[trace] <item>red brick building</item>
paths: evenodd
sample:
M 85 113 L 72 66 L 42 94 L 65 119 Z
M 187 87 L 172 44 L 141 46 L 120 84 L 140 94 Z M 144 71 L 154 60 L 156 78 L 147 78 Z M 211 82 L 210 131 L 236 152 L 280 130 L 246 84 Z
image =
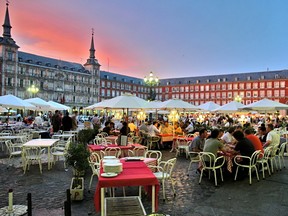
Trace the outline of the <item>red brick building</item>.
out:
M 255 72 L 251 73 L 229 74 L 223 75 L 203 76 L 167 79 L 161 79 L 158 86 L 154 87 L 154 91 L 156 92 L 156 100 L 164 101 L 173 98 L 178 98 L 189 102 L 195 105 L 199 105 L 208 101 L 213 101 L 218 104 L 221 105 L 228 103 L 236 98 L 241 99 L 242 104 L 249 104 L 264 98 L 268 98 L 283 103 L 288 103 L 288 70 L 279 70 L 277 71 Z M 130 77 L 102 71 L 100 73 L 101 84 L 100 89 L 101 98 L 109 98 L 117 96 L 128 92 L 136 95 L 142 98 L 147 99 L 149 92 L 149 87 L 145 86 L 142 79 Z

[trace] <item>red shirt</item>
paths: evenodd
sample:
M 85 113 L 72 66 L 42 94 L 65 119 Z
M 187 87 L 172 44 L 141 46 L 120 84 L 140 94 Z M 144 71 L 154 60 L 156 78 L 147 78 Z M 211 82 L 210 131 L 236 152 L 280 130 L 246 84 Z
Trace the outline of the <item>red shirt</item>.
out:
M 262 154 L 265 154 L 264 153 L 264 152 L 262 144 L 259 138 L 256 136 L 252 134 L 248 135 L 245 137 L 250 140 L 252 143 L 256 151 L 259 150 L 261 150 L 261 154 L 262 153 L 259 157 L 262 158 Z

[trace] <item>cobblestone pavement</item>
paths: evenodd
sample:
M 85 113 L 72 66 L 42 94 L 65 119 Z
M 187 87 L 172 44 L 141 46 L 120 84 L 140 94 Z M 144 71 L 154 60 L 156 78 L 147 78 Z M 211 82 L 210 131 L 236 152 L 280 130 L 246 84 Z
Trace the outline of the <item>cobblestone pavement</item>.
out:
M 177 158 L 174 176 L 177 182 L 175 187 L 178 194 L 174 198 L 169 184 L 166 191 L 167 199 L 164 203 L 162 199 L 162 189 L 160 189 L 159 196 L 159 213 L 163 213 L 175 216 L 190 216 L 231 215 L 235 216 L 246 215 L 250 216 L 259 215 L 288 215 L 288 168 L 285 168 L 281 171 L 275 172 L 272 176 L 258 182 L 254 176 L 252 186 L 249 186 L 248 178 L 236 182 L 229 176 L 224 176 L 224 182 L 220 182 L 219 186 L 215 188 L 213 179 L 203 178 L 201 185 L 198 184 L 199 176 L 195 171 L 197 167 L 195 163 L 187 177 L 187 169 L 189 162 L 183 155 Z M 29 172 L 24 175 L 18 158 L 10 161 L 7 159 L 0 159 L 0 208 L 7 205 L 7 192 L 11 187 L 14 191 L 14 204 L 23 205 L 27 205 L 26 201 L 27 193 L 32 193 L 33 211 L 33 215 L 38 216 L 60 216 L 64 215 L 63 205 L 66 198 L 66 191 L 69 187 L 72 176 L 72 170 L 65 172 L 62 161 L 57 162 L 49 172 L 45 163 L 43 167 L 43 174 L 40 174 L 38 165 L 32 165 Z M 87 191 L 91 173 L 90 170 L 86 173 L 85 182 L 85 200 L 72 203 L 72 216 L 99 216 L 100 214 L 95 212 L 93 201 L 97 178 L 95 177 L 93 182 L 93 186 L 90 193 Z M 142 202 L 148 215 L 151 211 L 151 201 L 144 197 Z M 166 150 L 162 152 L 164 161 L 176 155 Z M 137 188 L 129 187 L 126 190 L 127 195 L 136 193 Z M 122 194 L 122 190 L 116 188 L 116 194 Z M 0 158 L 6 157 L 4 156 L 0 154 Z M 287 165 L 288 159 L 285 158 Z

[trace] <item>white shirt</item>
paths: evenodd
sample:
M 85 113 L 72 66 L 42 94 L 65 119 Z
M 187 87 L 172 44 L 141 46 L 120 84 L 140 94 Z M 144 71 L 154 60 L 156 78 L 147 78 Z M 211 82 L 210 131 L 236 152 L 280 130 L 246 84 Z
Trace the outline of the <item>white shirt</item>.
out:
M 190 133 L 194 131 L 194 127 L 193 123 L 191 123 L 184 129 L 189 133 Z
M 233 135 L 228 132 L 226 132 L 221 139 L 224 140 L 225 143 L 230 143 L 230 144 L 234 142 L 235 142 L 235 138 L 232 136 Z
M 42 125 L 43 121 L 41 117 L 40 116 L 36 116 L 34 122 L 36 125 Z
M 147 126 L 148 130 L 148 134 L 151 136 L 155 136 L 161 132 L 155 127 L 157 126 L 154 125 L 151 125 Z
M 276 148 L 277 148 L 280 143 L 280 138 L 279 134 L 278 134 L 273 130 L 271 130 L 267 135 L 266 141 L 269 141 L 267 140 L 271 141 L 270 145 L 268 146 L 272 146 Z

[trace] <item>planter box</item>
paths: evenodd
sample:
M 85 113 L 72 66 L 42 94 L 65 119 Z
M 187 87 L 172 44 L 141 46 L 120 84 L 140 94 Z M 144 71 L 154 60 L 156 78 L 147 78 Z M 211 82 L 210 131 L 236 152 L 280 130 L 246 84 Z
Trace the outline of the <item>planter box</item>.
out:
M 83 200 L 84 196 L 84 178 L 80 177 L 82 178 L 77 178 L 73 177 L 71 182 L 70 189 L 71 196 L 71 200 Z

